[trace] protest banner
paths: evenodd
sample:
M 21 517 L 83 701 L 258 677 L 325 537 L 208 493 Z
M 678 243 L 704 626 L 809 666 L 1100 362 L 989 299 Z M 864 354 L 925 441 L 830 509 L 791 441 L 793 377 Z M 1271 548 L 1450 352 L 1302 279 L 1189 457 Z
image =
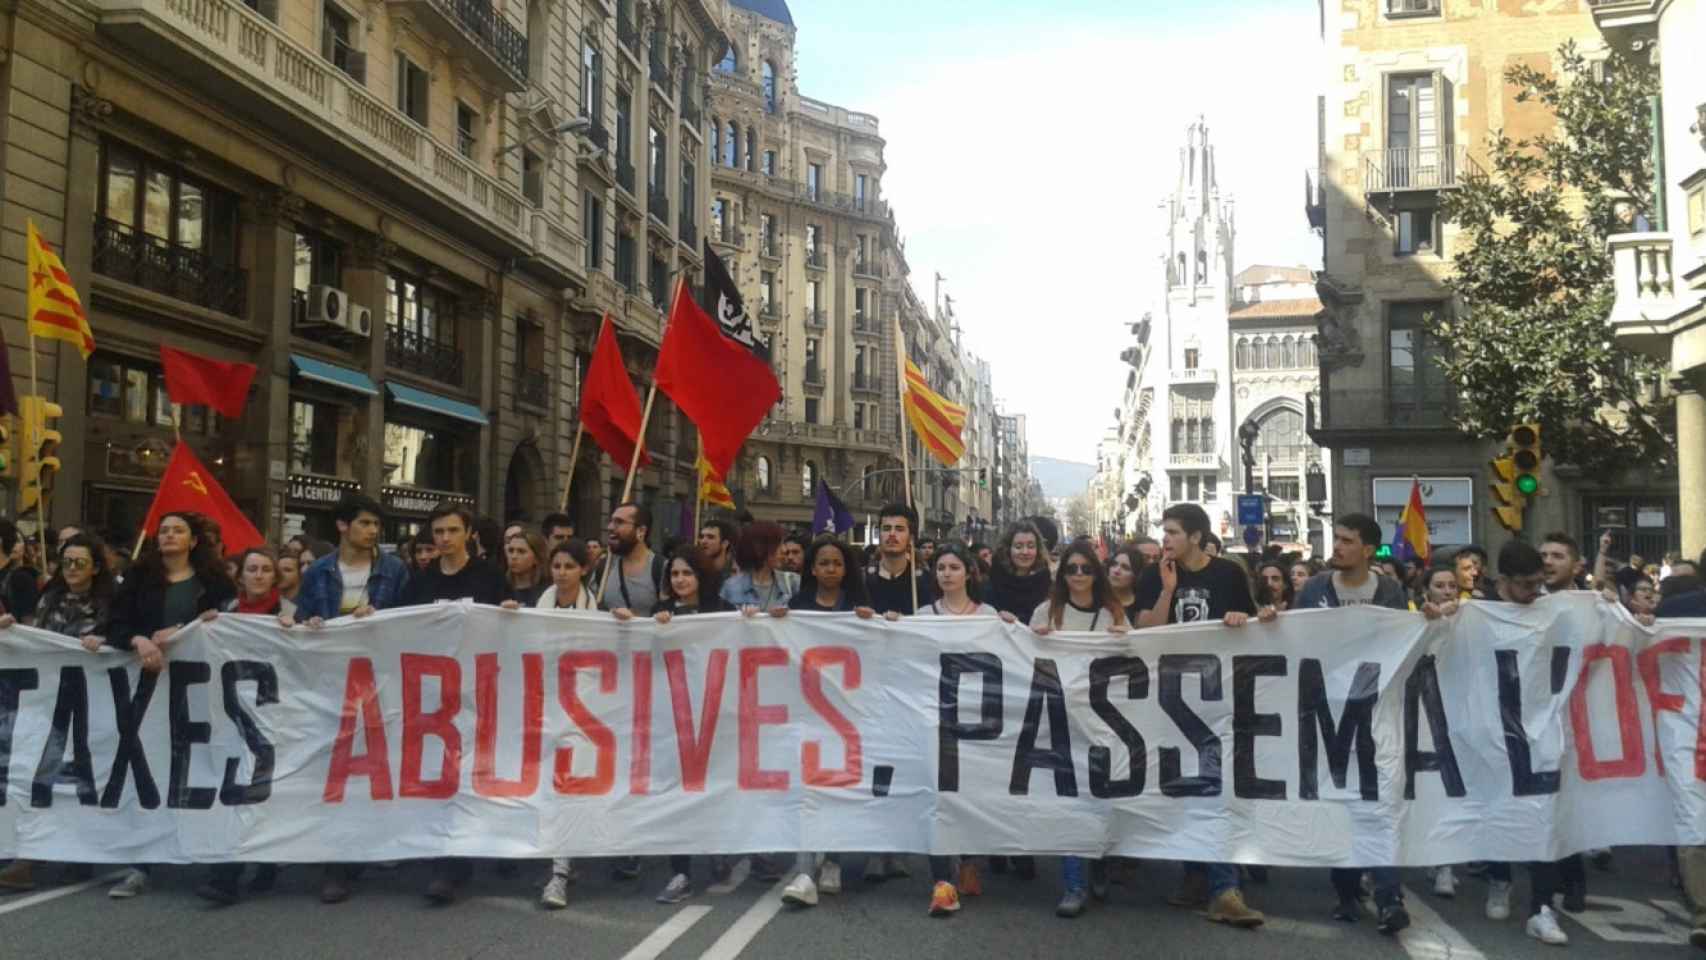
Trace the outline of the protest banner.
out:
M 1194 624 L 1116 635 L 1038 635 L 993 619 L 919 617 L 893 622 L 822 613 L 745 619 L 733 614 L 619 623 L 607 616 L 443 604 L 286 631 L 267 618 L 227 615 L 181 632 L 160 675 L 141 674 L 130 655 L 87 653 L 65 638 L 17 626 L 0 635 L 0 856 L 95 862 L 391 860 L 439 856 L 531 857 L 797 850 L 1103 854 L 1292 865 L 1418 865 L 1473 860 L 1547 860 L 1593 846 L 1706 843 L 1706 742 L 1701 729 L 1703 621 L 1670 621 L 1648 630 L 1591 593 L 1547 597 L 1530 607 L 1476 602 L 1432 625 L 1419 615 L 1368 607 L 1283 614 L 1274 624 Z

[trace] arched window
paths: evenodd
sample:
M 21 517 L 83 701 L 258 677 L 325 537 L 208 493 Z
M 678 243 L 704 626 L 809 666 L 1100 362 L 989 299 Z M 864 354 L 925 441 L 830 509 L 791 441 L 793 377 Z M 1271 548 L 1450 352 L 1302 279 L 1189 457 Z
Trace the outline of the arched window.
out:
M 768 493 L 771 489 L 772 474 L 770 461 L 766 456 L 760 455 L 756 461 L 755 468 L 757 488 L 761 492 Z
M 774 114 L 777 106 L 776 71 L 773 62 L 766 60 L 762 66 L 762 88 L 766 112 Z
M 740 154 L 739 145 L 739 130 L 737 124 L 732 120 L 727 124 L 724 147 L 723 164 L 730 168 L 738 167 Z
M 720 72 L 726 74 L 735 74 L 738 70 L 738 62 L 735 47 L 731 44 L 724 57 L 718 64 L 716 69 Z
M 1174 278 L 1175 285 L 1184 285 L 1187 281 L 1188 274 L 1186 256 L 1182 253 L 1177 254 L 1176 272 Z
M 1196 254 L 1196 274 L 1195 281 L 1199 284 L 1203 284 L 1207 282 L 1207 259 L 1206 252 L 1199 250 Z
M 1296 347 L 1295 339 L 1288 334 L 1284 339 L 1282 348 L 1283 366 L 1288 369 L 1296 368 L 1297 364 Z
M 809 460 L 804 463 L 801 476 L 802 484 L 802 498 L 811 499 L 815 496 L 817 478 L 817 468 L 814 462 Z
M 1264 340 L 1260 337 L 1254 337 L 1250 342 L 1250 368 L 1256 370 L 1266 369 L 1266 353 Z
M 1313 337 L 1305 337 L 1300 339 L 1299 350 L 1299 367 L 1312 368 L 1317 367 Z
M 1302 415 L 1296 411 L 1288 408 L 1281 408 L 1270 413 L 1260 421 L 1258 434 L 1253 450 L 1259 466 L 1270 454 L 1275 464 L 1294 464 L 1301 461 L 1309 444 Z
M 722 152 L 722 126 L 714 115 L 711 120 L 710 159 L 712 164 L 717 163 Z
M 1240 338 L 1237 342 L 1235 354 L 1235 366 L 1239 369 L 1248 369 L 1250 365 L 1250 346 L 1248 338 Z
M 755 128 L 749 125 L 746 130 L 745 149 L 745 167 L 748 172 L 755 172 L 755 153 L 756 137 Z

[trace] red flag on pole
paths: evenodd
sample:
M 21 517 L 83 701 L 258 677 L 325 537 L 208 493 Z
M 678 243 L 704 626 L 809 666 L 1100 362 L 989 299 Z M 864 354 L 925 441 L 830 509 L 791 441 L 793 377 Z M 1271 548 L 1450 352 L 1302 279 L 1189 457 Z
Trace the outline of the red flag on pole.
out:
M 704 459 L 723 477 L 729 477 L 740 448 L 781 396 L 781 390 L 770 364 L 768 348 L 758 339 L 738 293 L 721 260 L 706 242 L 706 300 L 715 304 L 716 319 L 692 299 L 684 280 L 678 281 L 671 312 L 660 349 L 656 372 L 657 385 L 700 429 Z
M 143 536 L 151 536 L 157 528 L 161 517 L 171 512 L 195 512 L 207 517 L 219 525 L 223 545 L 227 555 L 238 553 L 252 546 L 263 546 L 265 541 L 249 519 L 241 512 L 211 473 L 204 467 L 188 445 L 180 440 L 175 446 L 161 483 L 143 526 Z
M 172 402 L 184 405 L 204 405 L 233 420 L 240 418 L 257 368 L 251 363 L 219 361 L 161 344 L 160 353 L 167 392 Z
M 640 466 L 649 464 L 649 456 L 640 442 L 642 412 L 640 400 L 623 363 L 611 317 L 606 313 L 581 392 L 580 415 L 584 429 L 604 452 L 624 471 L 631 464 L 636 444 L 640 443 Z

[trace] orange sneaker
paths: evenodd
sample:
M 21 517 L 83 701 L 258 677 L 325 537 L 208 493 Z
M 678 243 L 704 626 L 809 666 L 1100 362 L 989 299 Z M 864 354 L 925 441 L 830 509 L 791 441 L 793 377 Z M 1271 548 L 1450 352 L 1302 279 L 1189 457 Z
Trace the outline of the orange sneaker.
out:
M 954 885 L 944 881 L 939 881 L 934 886 L 929 911 L 929 915 L 933 917 L 945 917 L 959 911 L 961 906 L 959 895 Z
M 979 872 L 975 864 L 967 860 L 961 863 L 958 875 L 958 890 L 962 896 L 980 896 L 983 892 Z

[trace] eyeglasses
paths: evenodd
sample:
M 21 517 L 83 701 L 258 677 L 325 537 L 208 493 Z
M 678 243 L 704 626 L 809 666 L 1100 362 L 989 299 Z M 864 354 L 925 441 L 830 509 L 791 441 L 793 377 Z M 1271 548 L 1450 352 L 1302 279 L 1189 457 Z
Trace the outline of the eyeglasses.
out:
M 609 522 L 608 529 L 619 529 L 626 526 L 637 526 L 636 521 L 630 519 L 613 517 Z
M 1094 571 L 1093 567 L 1086 563 L 1070 563 L 1063 566 L 1067 575 L 1093 575 Z
M 62 565 L 68 569 L 81 569 L 93 566 L 93 561 L 88 558 L 67 558 L 62 561 Z

